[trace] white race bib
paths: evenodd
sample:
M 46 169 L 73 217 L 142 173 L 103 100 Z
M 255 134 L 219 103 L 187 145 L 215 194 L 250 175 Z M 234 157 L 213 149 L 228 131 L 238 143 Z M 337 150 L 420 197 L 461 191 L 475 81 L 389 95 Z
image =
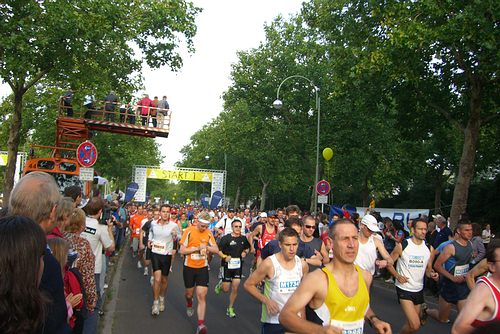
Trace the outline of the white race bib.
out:
M 227 265 L 228 269 L 239 269 L 241 266 L 241 259 L 239 258 L 231 258 L 228 263 Z
M 136 228 L 135 230 L 135 234 L 140 234 L 140 230 L 142 230 L 140 228 Z
M 284 280 L 278 280 L 278 289 L 279 293 L 290 294 L 294 292 L 299 285 L 300 283 L 300 277 L 295 278 L 291 277 L 287 278 L 282 279 Z
M 167 255 L 167 250 L 166 243 L 164 243 L 156 241 L 152 241 L 152 252 L 156 254 L 163 255 Z
M 468 273 L 469 269 L 469 265 L 468 264 L 464 264 L 466 265 L 455 266 L 454 271 L 454 276 L 464 276 Z
M 349 322 L 336 320 L 332 319 L 330 323 L 330 325 L 335 327 L 342 328 L 342 334 L 361 334 L 363 333 L 364 323 L 364 319 L 359 320 L 357 321 Z
M 206 257 L 206 255 L 203 255 L 199 253 L 192 253 L 191 255 L 191 259 L 194 260 L 204 260 Z

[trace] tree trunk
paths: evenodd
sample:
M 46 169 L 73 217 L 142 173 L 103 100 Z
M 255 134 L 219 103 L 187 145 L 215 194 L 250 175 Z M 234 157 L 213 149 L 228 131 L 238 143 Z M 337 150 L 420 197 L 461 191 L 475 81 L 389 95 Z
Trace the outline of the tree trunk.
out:
M 434 209 L 436 213 L 440 213 L 441 211 L 441 196 L 442 190 L 441 181 L 440 179 L 436 179 L 435 188 L 434 187 L 435 192 L 434 201 Z
M 234 207 L 235 209 L 239 207 L 240 190 L 241 189 L 239 185 L 237 187 L 234 203 Z
M 14 177 L 16 165 L 18 150 L 20 142 L 20 132 L 22 125 L 22 114 L 24 89 L 16 89 L 14 92 L 14 112 L 12 116 L 9 133 L 8 143 L 7 141 L 8 158 L 5 172 L 4 185 L 4 190 L 3 192 L 4 196 L 3 200 L 4 206 L 8 205 L 11 191 L 12 191 L 14 184 Z
M 267 198 L 267 188 L 270 182 L 271 181 L 264 182 L 263 180 L 262 183 L 263 184 L 261 194 L 260 209 L 258 210 L 263 211 L 265 210 L 265 206 Z
M 477 82 L 473 82 L 472 86 L 470 106 L 470 117 L 464 132 L 464 141 L 461 159 L 460 160 L 459 168 L 453 196 L 452 206 L 450 216 L 452 230 L 456 225 L 461 214 L 466 212 L 469 188 L 474 174 L 474 166 L 479 137 L 481 123 L 480 114 L 481 105 L 480 100 L 480 84 Z
M 312 188 L 311 195 L 310 208 L 310 212 L 311 214 L 316 211 L 317 207 L 317 203 L 315 203 L 316 187 L 315 183 L 314 186 Z

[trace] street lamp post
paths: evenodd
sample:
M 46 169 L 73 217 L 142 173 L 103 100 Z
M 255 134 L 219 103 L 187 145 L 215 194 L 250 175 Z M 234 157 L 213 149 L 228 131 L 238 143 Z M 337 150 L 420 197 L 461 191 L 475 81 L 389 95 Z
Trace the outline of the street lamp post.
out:
M 277 95 L 276 99 L 273 103 L 273 107 L 276 109 L 280 109 L 283 105 L 283 102 L 279 98 L 279 93 L 282 85 L 288 80 L 294 78 L 298 78 L 306 80 L 314 89 L 315 93 L 315 100 L 317 112 L 317 125 L 316 148 L 316 160 L 315 179 L 315 183 L 313 187 L 314 197 L 314 206 L 311 207 L 311 211 L 316 211 L 317 207 L 317 193 L 315 189 L 316 185 L 319 180 L 319 154 L 320 132 L 320 106 L 319 87 L 314 84 L 313 81 L 301 75 L 291 75 L 284 79 L 280 84 L 277 90 Z

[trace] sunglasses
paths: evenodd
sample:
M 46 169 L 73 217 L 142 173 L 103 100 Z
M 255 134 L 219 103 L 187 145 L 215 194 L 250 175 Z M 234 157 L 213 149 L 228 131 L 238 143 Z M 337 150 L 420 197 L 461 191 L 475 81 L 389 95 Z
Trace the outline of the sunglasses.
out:
M 305 225 L 304 227 L 308 229 L 315 229 L 315 225 Z
M 238 225 L 232 227 L 236 228 L 242 228 L 242 226 Z

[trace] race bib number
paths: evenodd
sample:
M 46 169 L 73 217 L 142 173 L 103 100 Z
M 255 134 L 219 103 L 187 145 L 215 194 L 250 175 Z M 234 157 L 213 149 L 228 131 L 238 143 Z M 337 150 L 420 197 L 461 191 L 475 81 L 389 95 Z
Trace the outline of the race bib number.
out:
M 198 253 L 192 253 L 191 255 L 191 259 L 194 260 L 204 260 L 206 257 L 206 255 Z
M 135 230 L 135 234 L 140 234 L 140 230 L 142 230 L 140 228 L 136 228 Z
M 241 259 L 239 258 L 231 258 L 228 263 L 227 265 L 228 269 L 239 269 L 241 266 Z
M 285 294 L 289 293 L 293 293 L 299 285 L 300 283 L 300 279 L 285 279 L 287 280 L 282 280 L 278 281 L 278 289 L 279 293 L 285 293 Z
M 167 255 L 167 248 L 165 243 L 157 242 L 158 241 L 153 241 L 152 244 L 152 252 L 156 254 L 163 255 Z
M 468 264 L 464 264 L 466 265 L 455 266 L 454 272 L 454 276 L 464 276 L 468 273 L 469 269 L 469 265 Z
M 332 319 L 330 323 L 330 325 L 335 327 L 342 328 L 342 334 L 361 334 L 363 333 L 364 323 L 364 319 L 359 320 L 357 321 L 349 322 L 336 320 Z

